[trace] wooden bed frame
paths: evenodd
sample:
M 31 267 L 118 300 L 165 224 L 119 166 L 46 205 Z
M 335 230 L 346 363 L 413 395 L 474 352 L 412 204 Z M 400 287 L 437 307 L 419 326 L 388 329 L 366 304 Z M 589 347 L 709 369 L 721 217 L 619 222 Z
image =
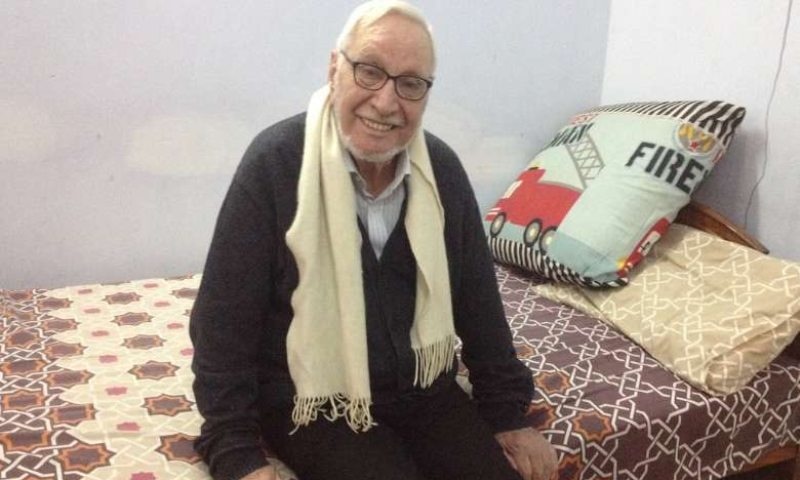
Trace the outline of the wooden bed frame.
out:
M 713 234 L 719 237 L 754 249 L 763 253 L 769 253 L 767 248 L 737 225 L 732 223 L 710 207 L 696 201 L 692 201 L 680 211 L 675 221 L 682 224 Z M 746 468 L 742 472 L 751 472 L 755 475 L 759 469 L 781 464 L 787 468 L 792 480 L 800 480 L 800 462 L 798 445 L 791 445 L 767 452 L 760 457 L 756 462 Z M 793 344 L 788 347 L 786 352 L 793 357 L 800 359 L 800 341 L 796 340 Z M 774 474 L 771 473 L 762 478 L 771 480 L 775 479 Z M 756 476 L 748 478 L 759 478 Z

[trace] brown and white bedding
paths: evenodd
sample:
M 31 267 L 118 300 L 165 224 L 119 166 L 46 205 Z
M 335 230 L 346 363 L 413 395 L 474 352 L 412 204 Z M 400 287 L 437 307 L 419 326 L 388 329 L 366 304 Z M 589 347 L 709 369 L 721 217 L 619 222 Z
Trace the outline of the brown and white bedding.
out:
M 110 284 L 16 291 L 0 290 L 0 479 L 191 480 L 208 478 L 207 470 L 191 448 L 201 423 L 194 404 L 190 365 L 192 349 L 188 336 L 188 318 L 200 276 L 177 277 Z M 538 295 L 530 275 L 498 265 L 498 280 L 518 353 L 531 370 L 539 392 L 530 409 L 531 424 L 542 430 L 556 447 L 560 460 L 560 479 L 712 479 L 738 471 L 775 448 L 800 443 L 800 361 L 780 355 L 738 393 L 712 397 L 680 379 L 609 324 Z M 281 466 L 282 479 L 295 478 Z

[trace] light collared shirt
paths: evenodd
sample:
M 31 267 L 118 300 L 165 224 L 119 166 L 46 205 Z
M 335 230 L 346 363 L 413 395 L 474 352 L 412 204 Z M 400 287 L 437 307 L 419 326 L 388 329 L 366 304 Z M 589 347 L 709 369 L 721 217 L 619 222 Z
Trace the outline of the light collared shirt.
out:
M 403 186 L 403 181 L 410 173 L 410 160 L 407 150 L 399 155 L 394 177 L 391 183 L 376 197 L 368 192 L 366 182 L 358 171 L 355 163 L 350 154 L 345 151 L 343 155 L 347 169 L 351 174 L 355 187 L 356 193 L 357 213 L 368 234 L 370 243 L 377 258 L 380 259 L 385 245 L 399 218 L 406 195 L 406 190 Z

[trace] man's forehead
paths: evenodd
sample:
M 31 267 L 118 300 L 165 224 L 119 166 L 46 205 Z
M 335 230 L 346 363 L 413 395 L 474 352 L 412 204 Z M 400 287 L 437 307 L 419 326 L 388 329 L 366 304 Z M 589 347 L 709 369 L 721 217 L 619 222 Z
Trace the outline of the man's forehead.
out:
M 407 52 L 412 52 L 419 61 L 418 67 L 429 71 L 433 66 L 433 48 L 431 40 L 425 26 L 414 20 L 398 14 L 390 13 L 370 24 L 357 27 L 353 32 L 350 50 L 354 55 L 359 55 L 361 61 L 378 61 L 385 54 L 387 49 L 403 49 Z

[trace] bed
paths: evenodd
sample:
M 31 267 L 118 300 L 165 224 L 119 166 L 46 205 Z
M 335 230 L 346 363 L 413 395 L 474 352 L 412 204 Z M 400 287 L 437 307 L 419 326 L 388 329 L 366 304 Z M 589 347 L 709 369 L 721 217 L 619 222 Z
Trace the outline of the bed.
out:
M 192 399 L 191 346 L 188 336 L 188 320 L 200 275 L 50 289 L 0 290 L 0 478 L 12 480 L 64 479 L 187 480 L 208 478 L 207 470 L 191 447 L 202 423 Z M 796 461 L 800 439 L 800 358 L 792 346 L 763 370 L 742 391 L 721 397 L 707 395 L 678 378 L 613 327 L 579 311 L 542 297 L 535 292 L 536 279 L 515 268 L 496 265 L 496 274 L 519 356 L 531 370 L 539 392 L 530 407 L 529 422 L 544 433 L 556 447 L 560 459 L 559 479 L 713 479 L 753 470 L 754 479 L 772 465 L 779 465 L 785 478 L 800 479 Z M 706 207 L 691 203 L 681 214 L 678 221 L 763 250 L 762 246 Z M 283 479 L 295 478 L 284 465 L 278 466 Z

